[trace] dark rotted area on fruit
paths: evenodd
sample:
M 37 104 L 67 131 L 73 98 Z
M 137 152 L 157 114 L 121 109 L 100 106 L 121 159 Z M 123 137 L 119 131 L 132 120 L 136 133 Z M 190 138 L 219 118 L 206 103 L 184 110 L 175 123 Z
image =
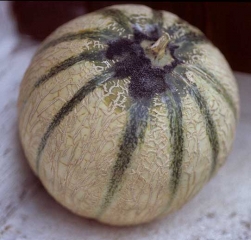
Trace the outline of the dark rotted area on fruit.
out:
M 157 67 L 153 65 L 150 59 L 146 56 L 145 52 L 140 43 L 144 40 L 152 41 L 152 44 L 158 40 L 161 36 L 161 33 L 157 28 L 157 27 L 148 32 L 142 32 L 137 29 L 134 29 L 134 34 L 133 39 L 128 39 L 122 38 L 112 41 L 108 43 L 108 48 L 106 53 L 106 57 L 111 60 L 116 60 L 115 67 L 115 77 L 119 78 L 123 78 L 130 77 L 129 93 L 134 99 L 147 98 L 153 97 L 155 95 L 166 91 L 170 87 L 166 80 L 171 72 L 177 65 L 182 63 L 175 57 L 174 53 L 177 46 L 169 44 L 167 45 L 167 49 L 170 53 L 173 59 L 171 63 L 166 65 L 162 67 Z

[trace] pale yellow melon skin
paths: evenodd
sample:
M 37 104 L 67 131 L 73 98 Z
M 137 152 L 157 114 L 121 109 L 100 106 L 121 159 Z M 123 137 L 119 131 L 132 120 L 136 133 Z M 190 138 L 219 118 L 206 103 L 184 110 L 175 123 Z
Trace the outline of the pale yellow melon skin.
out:
M 178 190 L 173 199 L 171 199 L 169 184 L 171 174 L 170 165 L 170 135 L 167 108 L 158 95 L 154 100 L 154 106 L 150 112 L 152 119 L 146 130 L 144 144 L 138 146 L 133 155 L 130 165 L 124 174 L 123 179 L 119 192 L 115 194 L 111 204 L 101 216 L 97 217 L 110 180 L 112 167 L 117 159 L 117 155 L 119 148 L 119 141 L 125 126 L 128 107 L 128 85 L 130 80 L 109 82 L 98 88 L 87 96 L 60 124 L 51 135 L 44 150 L 40 164 L 39 174 L 36 170 L 36 154 L 41 139 L 52 119 L 65 102 L 69 101 L 75 92 L 95 76 L 99 74 L 114 63 L 107 61 L 98 66 L 90 62 L 83 61 L 53 77 L 43 85 L 32 92 L 32 88 L 39 77 L 47 72 L 50 68 L 68 58 L 91 48 L 102 49 L 106 47 L 98 41 L 85 39 L 61 43 L 34 56 L 21 84 L 18 102 L 19 112 L 19 125 L 20 137 L 25 154 L 33 171 L 38 175 L 47 191 L 61 204 L 76 214 L 89 218 L 96 218 L 102 222 L 113 225 L 133 225 L 148 222 L 154 219 L 165 216 L 169 213 L 179 208 L 196 194 L 209 179 L 212 155 L 209 141 L 206 133 L 204 121 L 199 109 L 190 96 L 182 100 L 184 140 L 185 148 L 181 180 Z M 187 76 L 196 83 L 201 93 L 206 99 L 218 132 L 220 150 L 216 168 L 221 166 L 230 152 L 235 134 L 236 120 L 233 113 L 224 99 L 202 79 L 188 71 Z M 194 61 L 200 61 L 215 74 L 232 98 L 239 116 L 239 101 L 237 85 L 230 68 L 223 55 L 211 44 L 198 44 L 198 58 L 194 53 Z M 108 16 L 105 20 L 99 13 L 91 13 L 65 24 L 48 37 L 43 44 L 64 34 L 90 28 L 115 28 L 119 32 L 124 31 Z M 152 13 L 148 7 L 139 5 L 118 5 L 111 7 L 120 9 L 129 17 L 133 14 L 137 14 L 139 20 L 145 17 L 151 17 Z M 178 16 L 164 11 L 164 27 L 171 26 Z M 113 94 L 117 94 L 122 97 L 115 98 Z M 199 30 L 191 26 L 195 32 Z

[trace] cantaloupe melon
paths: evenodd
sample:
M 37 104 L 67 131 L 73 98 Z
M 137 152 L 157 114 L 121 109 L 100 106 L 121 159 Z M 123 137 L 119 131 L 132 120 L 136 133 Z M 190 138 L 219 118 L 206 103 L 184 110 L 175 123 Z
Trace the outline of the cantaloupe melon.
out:
M 154 10 L 142 5 L 114 5 L 75 19 L 61 26 L 42 43 L 33 58 L 21 84 L 18 102 L 19 112 L 19 131 L 23 149 L 31 167 L 51 195 L 64 206 L 79 215 L 113 225 L 132 225 L 146 222 L 162 217 L 179 208 L 196 194 L 223 164 L 231 149 L 239 114 L 239 101 L 237 85 L 231 70 L 223 55 L 205 36 L 200 30 L 170 12 Z

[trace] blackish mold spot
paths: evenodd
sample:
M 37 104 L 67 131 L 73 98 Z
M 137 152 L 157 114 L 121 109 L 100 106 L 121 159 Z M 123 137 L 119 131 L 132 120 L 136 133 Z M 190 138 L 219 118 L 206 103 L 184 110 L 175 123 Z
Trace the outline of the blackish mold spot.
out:
M 142 32 L 135 28 L 134 31 L 134 36 L 132 40 L 130 39 L 121 38 L 108 43 L 108 48 L 106 53 L 106 57 L 111 60 L 115 60 L 115 77 L 120 78 L 125 78 L 130 77 L 129 93 L 131 97 L 135 99 L 146 98 L 150 98 L 157 94 L 165 92 L 169 87 L 165 80 L 167 74 L 171 72 L 177 65 L 181 64 L 181 61 L 176 58 L 174 54 L 175 50 L 177 46 L 168 44 L 168 48 L 172 57 L 174 60 L 168 65 L 166 65 L 162 68 L 157 67 L 152 65 L 151 61 L 145 54 L 144 50 L 140 44 L 144 40 L 152 41 L 153 43 L 158 40 L 161 36 L 160 31 L 156 26 L 147 32 Z

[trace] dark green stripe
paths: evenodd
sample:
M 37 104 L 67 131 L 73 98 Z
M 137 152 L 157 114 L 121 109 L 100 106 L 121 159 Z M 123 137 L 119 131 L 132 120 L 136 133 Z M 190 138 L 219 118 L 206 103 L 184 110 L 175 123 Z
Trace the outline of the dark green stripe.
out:
M 36 52 L 36 55 L 47 49 L 51 47 L 53 47 L 63 42 L 69 42 L 69 41 L 85 39 L 87 38 L 101 41 L 102 42 L 106 42 L 117 37 L 119 35 L 115 32 L 107 29 L 101 30 L 96 30 L 98 29 L 92 30 L 87 29 L 87 30 L 80 31 L 76 33 L 68 33 L 60 37 L 50 41 L 43 46 Z
M 186 42 L 184 41 L 189 42 L 190 42 L 194 44 L 202 43 L 205 42 L 209 42 L 208 38 L 203 34 L 200 33 L 188 32 L 187 33 L 175 40 L 176 45 L 177 43 Z
M 150 104 L 151 100 L 149 99 L 141 99 L 136 102 L 130 107 L 129 114 L 127 120 L 125 132 L 123 136 L 122 140 L 115 165 L 113 166 L 112 173 L 110 181 L 107 192 L 102 205 L 98 214 L 99 217 L 107 208 L 110 204 L 112 199 L 118 188 L 124 174 L 130 163 L 132 156 L 140 141 L 142 142 L 144 139 L 145 132 L 147 125 L 149 113 Z
M 52 77 L 65 70 L 69 68 L 75 64 L 84 60 L 86 61 L 90 61 L 101 62 L 104 60 L 106 60 L 105 56 L 105 52 L 103 49 L 102 51 L 98 50 L 99 51 L 86 51 L 79 54 L 80 55 L 73 56 L 67 59 L 53 67 L 45 74 L 40 77 L 34 85 L 33 89 L 31 89 L 31 90 L 28 97 L 24 100 L 22 107 L 23 108 L 34 90 L 46 82 Z
M 34 88 L 36 88 L 48 81 L 48 80 L 62 71 L 63 71 L 69 68 L 75 64 L 79 62 L 84 60 L 87 61 L 97 61 L 102 62 L 100 61 L 105 60 L 105 51 L 99 51 L 101 50 L 97 51 L 85 51 L 76 56 L 73 56 L 68 58 L 62 62 L 51 68 L 48 73 L 47 73 L 40 77 L 36 83 L 35 82 Z
M 69 113 L 73 110 L 75 106 L 81 102 L 85 97 L 101 84 L 105 82 L 110 79 L 113 75 L 113 71 L 114 70 L 110 69 L 100 75 L 97 76 L 90 81 L 76 92 L 70 101 L 66 102 L 59 111 L 53 118 L 42 138 L 37 151 L 36 166 L 37 172 L 39 175 L 39 165 L 41 157 L 41 155 L 44 149 L 49 138 L 55 129 Z
M 99 13 L 106 17 L 110 17 L 116 22 L 120 25 L 121 25 L 121 27 L 125 29 L 125 33 L 127 34 L 132 33 L 132 29 L 131 22 L 130 18 L 124 14 L 121 10 L 115 9 L 106 8 L 101 10 L 100 9 Z
M 83 30 L 76 33 L 68 33 L 56 39 L 50 41 L 40 48 L 36 53 L 36 55 L 47 49 L 63 42 L 73 41 L 74 40 L 79 39 L 79 40 L 88 38 L 96 40 L 100 40 L 102 42 L 106 42 L 110 40 L 112 40 L 118 37 L 118 32 L 113 31 L 108 29 L 95 29 L 89 30 L 91 29 L 85 29 L 87 30 Z M 132 29 L 129 23 L 130 19 L 121 11 L 117 9 L 103 9 L 105 10 L 100 10 L 99 13 L 106 17 L 110 17 L 120 25 L 126 30 L 126 34 L 131 33 Z
M 190 65 L 188 65 L 188 69 L 189 68 L 196 73 L 204 80 L 209 80 L 207 81 L 213 88 L 213 89 L 217 91 L 217 93 L 218 93 L 223 96 L 223 97 L 228 104 L 231 109 L 231 110 L 234 114 L 236 120 L 237 118 L 237 110 L 232 98 L 228 92 L 226 90 L 218 79 L 209 71 L 202 66 L 198 64 L 194 65 L 196 66 Z
M 187 23 L 181 20 L 182 19 L 177 19 L 175 23 L 171 26 L 164 30 L 171 36 L 175 36 L 176 33 L 181 29 L 186 31 L 183 35 L 179 37 L 174 40 L 174 43 L 178 44 L 184 42 L 187 43 L 195 45 L 193 44 L 204 42 L 209 42 L 208 38 L 202 33 L 196 32 L 191 31 L 188 27 Z M 179 25 L 182 24 L 184 25 Z
M 203 116 L 205 120 L 206 126 L 206 130 L 212 149 L 213 160 L 211 170 L 211 175 L 214 173 L 217 162 L 218 155 L 219 151 L 219 145 L 218 136 L 216 128 L 216 126 L 212 117 L 209 109 L 207 105 L 207 103 L 205 99 L 200 93 L 196 86 L 197 85 L 192 84 L 194 85 L 191 87 L 189 92 L 190 94 L 195 100 L 200 109 L 200 111 Z
M 163 15 L 162 11 L 152 10 L 152 22 L 153 24 L 157 24 L 159 29 L 162 29 L 163 25 Z
M 205 98 L 202 96 L 196 84 L 191 82 L 186 78 L 185 73 L 186 69 L 181 67 L 179 69 L 179 75 L 181 80 L 183 81 L 184 85 L 188 92 L 193 98 L 197 104 L 203 117 L 205 121 L 206 127 L 206 132 L 210 142 L 212 150 L 212 157 L 211 176 L 214 172 L 216 167 L 219 151 L 219 144 L 218 135 L 215 122 L 214 121 L 211 114 Z
M 168 109 L 169 124 L 171 139 L 170 137 L 171 149 L 171 163 L 170 167 L 172 171 L 171 176 L 170 184 L 171 192 L 171 202 L 177 190 L 179 184 L 182 171 L 182 166 L 184 151 L 184 142 L 183 123 L 182 104 L 181 99 L 176 88 L 175 89 L 174 85 L 172 90 L 173 91 L 169 90 L 164 94 L 164 98 Z M 168 81 L 170 82 L 170 78 Z

